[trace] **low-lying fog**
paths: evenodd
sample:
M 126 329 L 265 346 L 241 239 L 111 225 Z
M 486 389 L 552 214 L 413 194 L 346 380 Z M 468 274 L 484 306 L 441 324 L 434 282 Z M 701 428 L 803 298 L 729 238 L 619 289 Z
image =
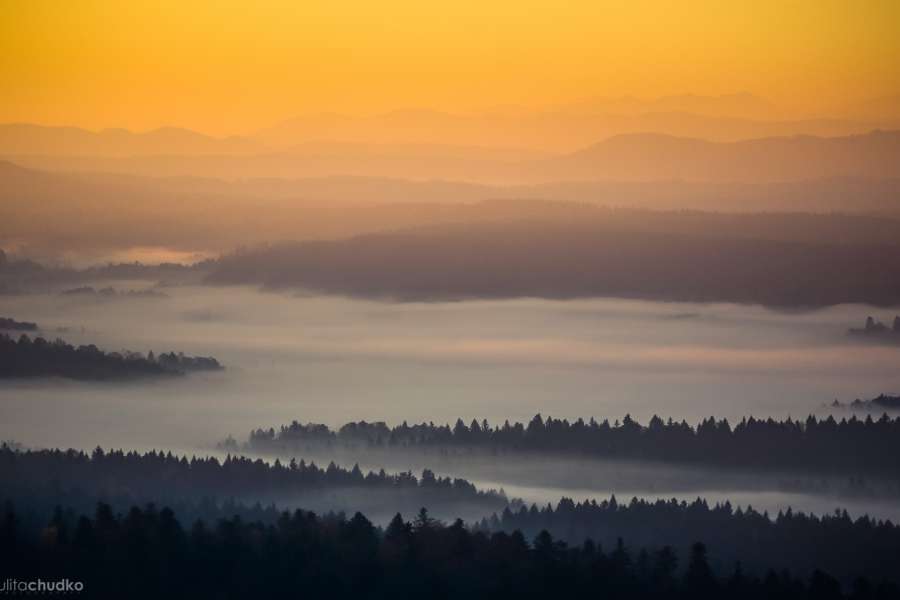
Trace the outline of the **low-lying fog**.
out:
M 86 298 L 49 295 L 0 297 L 0 315 L 39 323 L 46 338 L 61 337 L 72 343 L 94 343 L 105 350 L 174 351 L 217 357 L 227 368 L 224 372 L 122 384 L 61 381 L 5 381 L 0 390 L 0 436 L 29 446 L 159 448 L 202 453 L 230 433 L 243 442 L 251 428 L 283 425 L 295 419 L 338 426 L 352 420 L 455 422 L 456 418 L 527 421 L 538 411 L 546 416 L 621 419 L 627 412 L 643 423 L 653 414 L 694 422 L 709 415 L 737 420 L 746 415 L 803 418 L 835 399 L 846 401 L 900 391 L 900 348 L 854 343 L 846 334 L 847 327 L 859 327 L 869 313 L 888 323 L 898 311 L 861 306 L 841 306 L 813 312 L 784 313 L 753 306 L 687 304 L 608 299 L 567 301 L 522 300 L 443 303 L 388 303 L 329 297 L 265 293 L 246 288 L 164 287 L 169 298 Z M 565 488 L 500 478 L 489 481 L 529 500 L 557 498 Z M 768 509 L 762 490 L 728 493 L 728 497 Z M 698 491 L 681 490 L 688 497 L 715 495 L 711 487 L 698 485 Z M 801 506 L 804 493 L 787 502 L 821 512 L 827 504 Z M 119 289 L 141 289 L 147 282 L 113 282 Z M 857 511 L 886 514 L 874 503 Z M 591 486 L 602 495 L 620 490 Z M 566 495 L 584 497 L 583 490 L 574 489 Z M 660 489 L 650 495 L 671 495 Z
M 619 503 L 628 503 L 633 497 L 691 502 L 700 497 L 712 505 L 729 501 L 735 507 L 752 507 L 759 512 L 768 511 L 771 516 L 790 508 L 820 515 L 833 513 L 837 509 L 847 510 L 852 516 L 866 515 L 900 522 L 899 488 L 896 482 L 866 481 L 864 487 L 843 477 L 828 478 L 791 473 L 752 472 L 636 461 L 619 461 L 531 455 L 505 455 L 500 458 L 484 455 L 457 456 L 440 454 L 434 450 L 427 454 L 412 454 L 401 451 L 367 451 L 342 448 L 331 452 L 313 449 L 300 454 L 286 453 L 279 456 L 284 463 L 295 457 L 324 466 L 330 461 L 347 468 L 357 463 L 363 471 L 384 469 L 390 473 L 410 469 L 416 474 L 427 467 L 444 476 L 466 478 L 481 489 L 503 489 L 509 498 L 542 505 L 550 504 L 555 507 L 561 497 L 568 497 L 578 502 L 593 499 L 600 501 L 615 495 Z M 264 456 L 270 462 L 275 456 Z

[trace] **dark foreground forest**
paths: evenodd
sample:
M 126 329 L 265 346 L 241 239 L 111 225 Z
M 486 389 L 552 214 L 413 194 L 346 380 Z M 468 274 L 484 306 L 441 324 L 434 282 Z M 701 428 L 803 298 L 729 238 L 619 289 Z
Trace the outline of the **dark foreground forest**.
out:
M 0 378 L 51 377 L 62 377 L 80 380 L 120 380 L 155 376 L 182 375 L 190 371 L 223 369 L 215 358 L 186 356 L 182 353 L 168 352 L 155 356 L 152 351 L 145 356 L 141 353 L 128 351 L 118 352 L 106 352 L 91 344 L 76 347 L 60 339 L 49 341 L 41 337 L 31 338 L 23 333 L 17 340 L 8 335 L 0 333 Z
M 303 598 L 581 598 L 585 597 L 710 599 L 715 598 L 815 599 L 819 600 L 897 598 L 900 590 L 894 585 L 857 579 L 843 591 L 837 580 L 817 570 L 807 579 L 772 570 L 761 577 L 744 574 L 739 565 L 724 573 L 711 570 L 704 544 L 694 544 L 688 554 L 680 555 L 668 546 L 653 552 L 637 551 L 621 542 L 607 549 L 590 542 L 571 548 L 544 530 L 531 541 L 521 534 L 471 532 L 459 519 L 448 526 L 431 519 L 424 509 L 412 523 L 397 515 L 384 530 L 375 526 L 359 512 L 349 519 L 340 516 L 320 517 L 306 511 L 286 512 L 274 523 L 247 522 L 238 517 L 207 523 L 182 524 L 171 509 L 132 508 L 120 516 L 102 502 L 91 518 L 58 511 L 37 535 L 19 529 L 14 506 L 7 505 L 0 520 L 0 560 L 4 573 L 14 573 L 17 580 L 66 581 L 79 586 L 91 598 L 224 598 L 281 597 L 287 592 Z
M 372 449 L 414 449 L 446 452 L 533 453 L 591 457 L 607 459 L 634 459 L 748 469 L 799 470 L 852 476 L 871 475 L 894 479 L 900 477 L 900 418 L 891 418 L 884 414 L 879 419 L 850 417 L 837 420 L 832 416 L 821 419 L 811 416 L 802 421 L 746 418 L 733 426 L 726 420 L 707 419 L 695 426 L 655 416 L 644 426 L 626 415 L 620 423 L 544 418 L 538 414 L 527 424 L 506 422 L 500 426 L 474 420 L 468 425 L 459 419 L 454 426 L 427 423 L 390 427 L 383 423 L 351 422 L 334 431 L 323 425 L 294 422 L 279 429 L 258 429 L 251 432 L 245 449 L 266 453 L 291 453 L 318 446 Z M 237 450 L 238 444 L 228 439 L 222 447 Z
M 0 499 L 15 506 L 19 525 L 33 537 L 43 539 L 45 525 L 62 506 L 70 531 L 75 531 L 77 515 L 92 512 L 99 499 L 117 513 L 148 504 L 173 507 L 187 524 L 199 519 L 212 526 L 218 521 L 238 516 L 243 523 L 258 522 L 260 530 L 279 525 L 283 508 L 319 506 L 337 520 L 359 507 L 376 523 L 386 524 L 397 511 L 410 516 L 425 507 L 431 515 L 450 522 L 465 514 L 469 532 L 487 537 L 521 531 L 529 541 L 545 530 L 560 540 L 579 547 L 589 538 L 607 550 L 616 546 L 620 537 L 633 548 L 644 548 L 652 555 L 665 547 L 685 557 L 699 540 L 709 546 L 708 564 L 724 578 L 739 561 L 746 576 L 765 577 L 768 570 L 789 570 L 805 580 L 818 568 L 848 587 L 859 577 L 898 583 L 897 558 L 900 554 L 900 526 L 863 517 L 853 520 L 845 512 L 819 518 L 790 512 L 773 518 L 750 509 L 671 501 L 618 503 L 614 500 L 576 504 L 563 498 L 556 508 L 526 507 L 500 493 L 481 491 L 465 480 L 438 477 L 426 470 L 419 479 L 410 474 L 368 473 L 330 465 L 327 469 L 296 462 L 286 465 L 238 457 L 221 462 L 213 458 L 191 459 L 161 453 L 49 451 L 20 451 L 4 446 L 0 448 Z
M 588 538 L 609 548 L 621 537 L 634 546 L 656 548 L 667 545 L 685 554 L 698 538 L 710 547 L 710 561 L 720 571 L 740 561 L 746 572 L 761 575 L 769 568 L 786 569 L 805 576 L 819 568 L 848 583 L 859 575 L 900 582 L 897 558 L 900 554 L 900 526 L 865 516 L 853 519 L 844 510 L 819 517 L 789 510 L 775 515 L 761 513 L 749 507 L 734 507 L 729 503 L 710 506 L 701 498 L 689 503 L 663 499 L 652 501 L 635 499 L 620 504 L 613 498 L 599 502 L 592 500 L 577 503 L 567 498 L 562 498 L 556 506 L 508 508 L 500 514 L 482 520 L 476 528 L 486 532 L 521 530 L 529 539 L 545 529 L 569 544 L 580 545 Z

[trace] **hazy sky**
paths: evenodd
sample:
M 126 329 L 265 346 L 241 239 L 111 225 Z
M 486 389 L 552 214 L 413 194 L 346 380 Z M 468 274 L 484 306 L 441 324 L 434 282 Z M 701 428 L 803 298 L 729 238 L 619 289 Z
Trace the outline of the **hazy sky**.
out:
M 896 95 L 900 89 L 900 3 L 892 0 L 857 2 L 824 0 L 736 2 L 666 1 L 633 2 L 481 1 L 428 2 L 401 0 L 375 2 L 278 0 L 265 2 L 166 0 L 118 2 L 34 0 L 0 0 L 0 122 L 22 121 L 49 124 L 146 129 L 164 125 L 184 126 L 215 134 L 243 133 L 296 115 L 326 111 L 361 114 L 418 106 L 448 111 L 478 111 L 509 105 L 533 108 L 580 101 L 591 97 L 629 94 L 645 97 L 684 93 L 719 94 L 748 91 L 805 114 L 831 113 L 865 99 Z

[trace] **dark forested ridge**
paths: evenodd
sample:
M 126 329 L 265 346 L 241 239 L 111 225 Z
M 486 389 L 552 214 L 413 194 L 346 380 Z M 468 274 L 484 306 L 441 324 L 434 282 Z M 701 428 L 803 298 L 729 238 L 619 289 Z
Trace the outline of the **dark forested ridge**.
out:
M 104 352 L 92 344 L 75 347 L 59 339 L 51 342 L 41 337 L 31 338 L 23 333 L 17 340 L 8 335 L 0 333 L 0 378 L 53 376 L 84 380 L 118 380 L 149 376 L 181 375 L 189 371 L 222 369 L 220 363 L 213 357 L 193 357 L 174 352 L 164 353 L 155 356 L 152 351 L 147 355 L 135 352 Z
M 744 573 L 740 566 L 718 572 L 711 568 L 704 544 L 696 543 L 686 555 L 665 546 L 651 552 L 631 549 L 620 542 L 612 547 L 601 547 L 589 541 L 572 548 L 542 530 L 530 545 L 522 533 L 470 531 L 459 519 L 448 526 L 433 520 L 425 509 L 410 523 L 398 514 L 383 531 L 358 512 L 350 520 L 340 516 L 321 517 L 301 510 L 283 514 L 275 524 L 243 521 L 240 517 L 182 526 L 173 510 L 134 507 L 121 516 L 101 502 L 92 518 L 58 510 L 37 536 L 20 528 L 15 507 L 7 504 L 0 521 L 0 564 L 18 579 L 65 579 L 80 583 L 89 597 L 114 598 L 237 598 L 282 596 L 288 589 L 305 598 L 570 598 L 590 597 L 711 599 L 716 598 L 798 599 L 897 598 L 898 587 L 861 578 L 843 588 L 836 579 L 818 570 L 803 580 L 785 572 L 770 571 L 760 577 Z
M 645 426 L 627 416 L 619 423 L 547 418 L 537 415 L 527 424 L 506 422 L 500 426 L 474 420 L 468 425 L 459 419 L 454 426 L 427 423 L 390 427 L 382 422 L 351 422 L 334 431 L 324 425 L 294 422 L 279 429 L 258 429 L 251 432 L 246 449 L 265 453 L 294 452 L 318 445 L 379 449 L 479 449 L 490 453 L 511 452 L 573 455 L 610 459 L 635 459 L 754 469 L 790 469 L 849 475 L 869 474 L 892 478 L 900 477 L 900 418 L 891 418 L 884 414 L 879 418 L 818 418 L 811 416 L 804 421 L 746 418 L 733 426 L 726 420 L 706 419 L 694 427 L 685 422 L 665 421 L 655 415 Z M 236 449 L 238 444 L 230 437 L 221 447 Z
M 363 473 L 359 468 L 345 469 L 332 463 L 325 467 L 292 460 L 284 465 L 279 461 L 269 464 L 260 459 L 228 456 L 221 461 L 213 457 L 190 458 L 159 452 L 145 453 L 95 450 L 91 455 L 73 450 L 17 451 L 5 445 L 0 448 L 0 492 L 32 498 L 57 494 L 62 499 L 74 492 L 104 496 L 113 494 L 131 502 L 216 499 L 249 502 L 278 502 L 331 503 L 331 508 L 338 510 L 348 502 L 340 493 L 359 496 L 361 503 L 382 509 L 384 504 L 390 504 L 390 514 L 401 508 L 426 506 L 438 513 L 445 514 L 462 506 L 479 514 L 488 514 L 509 505 L 504 492 L 478 490 L 472 483 L 460 478 L 438 477 L 426 468 L 419 478 L 410 472 L 390 474 L 383 471 Z
M 847 582 L 859 575 L 900 581 L 900 526 L 862 516 L 853 521 L 844 510 L 819 517 L 791 511 L 770 515 L 747 508 L 734 508 L 728 502 L 710 507 L 705 500 L 698 499 L 690 503 L 668 500 L 647 501 L 633 498 L 630 502 L 619 504 L 613 496 L 610 500 L 576 502 L 564 497 L 557 506 L 508 508 L 502 514 L 483 519 L 476 528 L 486 532 L 520 530 L 529 537 L 546 530 L 570 544 L 581 545 L 587 538 L 610 548 L 620 537 L 639 547 L 658 548 L 667 545 L 684 552 L 698 539 L 711 547 L 711 561 L 721 569 L 740 561 L 747 571 L 759 574 L 770 568 L 787 568 L 799 574 L 808 574 L 818 567 Z
M 278 236 L 257 240 L 253 247 L 192 265 L 125 263 L 85 269 L 45 266 L 25 259 L 0 263 L 0 293 L 59 291 L 63 287 L 85 290 L 97 280 L 126 279 L 223 284 L 248 284 L 284 288 L 298 288 L 365 297 L 422 300 L 534 297 L 560 299 L 598 297 L 644 298 L 671 301 L 721 301 L 805 308 L 857 302 L 883 306 L 900 304 L 900 261 L 897 242 L 898 220 L 890 218 L 785 214 L 764 216 L 732 215 L 672 211 L 664 212 L 626 211 L 567 203 L 506 201 L 485 203 L 474 207 L 409 205 L 405 215 L 395 216 L 396 207 L 368 207 L 353 228 L 346 224 L 348 212 L 322 206 L 330 233 L 312 226 L 303 210 L 300 229 L 285 230 L 284 222 L 299 218 L 287 217 L 277 223 Z M 154 297 L 162 294 L 147 292 L 121 293 L 94 295 L 98 298 Z M 210 246 L 224 252 L 236 245 L 210 240 Z M 299 241 L 259 246 L 271 239 L 293 238 Z M 242 240 L 247 230 L 243 220 L 235 220 Z
M 213 264 L 208 281 L 219 284 L 257 284 L 278 288 L 299 288 L 354 296 L 417 300 L 536 297 L 558 299 L 594 297 L 616 297 L 699 302 L 723 301 L 787 307 L 817 307 L 856 302 L 884 306 L 900 304 L 900 253 L 895 243 L 845 245 L 827 240 L 813 243 L 719 237 L 713 233 L 690 235 L 656 231 L 610 230 L 589 222 L 560 224 L 515 220 L 501 223 L 460 224 L 360 236 L 336 241 L 306 241 L 276 245 L 227 255 Z

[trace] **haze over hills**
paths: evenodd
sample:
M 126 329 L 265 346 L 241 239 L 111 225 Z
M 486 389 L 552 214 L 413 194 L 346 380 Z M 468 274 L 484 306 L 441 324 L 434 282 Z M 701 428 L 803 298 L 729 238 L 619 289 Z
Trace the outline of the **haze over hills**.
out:
M 163 127 L 143 132 L 112 129 L 93 131 L 76 127 L 57 127 L 20 123 L 0 124 L 0 158 L 33 168 L 79 172 L 101 172 L 156 176 L 189 176 L 227 179 L 269 177 L 290 179 L 335 176 L 383 177 L 420 180 L 437 179 L 508 185 L 542 183 L 571 180 L 768 182 L 841 177 L 891 177 L 898 169 L 896 131 L 900 131 L 900 105 L 894 97 L 876 98 L 829 114 L 797 113 L 750 93 L 711 96 L 685 94 L 643 99 L 631 96 L 590 98 L 537 110 L 508 106 L 466 114 L 419 109 L 396 110 L 364 116 L 322 113 L 299 116 L 240 136 L 216 137 L 177 127 Z
M 81 156 L 119 157 L 170 154 L 188 155 L 195 154 L 240 154 L 260 151 L 264 148 L 252 139 L 239 137 L 217 138 L 183 128 L 163 127 L 145 132 L 134 132 L 123 129 L 107 129 L 99 131 L 92 131 L 76 127 L 51 127 L 22 123 L 0 124 L 0 153 L 22 155 Z
M 616 136 L 574 153 L 546 161 L 544 173 L 553 173 L 556 180 L 590 179 L 663 180 L 770 182 L 846 176 L 877 178 L 893 178 L 900 166 L 900 131 L 874 131 L 868 134 L 826 138 L 803 136 L 765 138 L 728 143 L 720 143 L 655 134 L 640 134 Z
M 900 348 L 884 337 L 900 323 L 900 2 L 724 2 L 414 2 L 138 2 L 33 0 L 1 4 L 0 33 L 0 355 L 0 594 L 82 591 L 92 598 L 305 597 L 468 600 L 517 598 L 900 600 L 900 420 L 851 404 L 854 398 L 898 398 Z M 246 446 L 226 434 L 251 431 Z
M 466 181 L 502 181 L 509 178 L 510 165 L 535 162 L 547 157 L 546 153 L 513 148 L 497 148 L 435 144 L 382 144 L 329 142 L 301 143 L 285 150 L 240 155 L 223 153 L 191 154 L 174 153 L 137 156 L 61 156 L 12 154 L 5 157 L 15 163 L 39 169 L 72 172 L 101 172 L 153 176 L 192 176 L 227 179 L 246 178 L 283 178 L 345 176 L 408 178 L 420 180 L 431 179 L 448 179 Z
M 425 110 L 405 110 L 367 117 L 353 117 L 335 114 L 316 115 L 291 119 L 259 131 L 254 137 L 272 147 L 288 147 L 300 140 L 330 139 L 361 143 L 434 143 L 535 148 L 563 152 L 617 135 L 633 133 L 654 132 L 674 136 L 697 137 L 714 141 L 729 141 L 770 136 L 801 135 L 833 136 L 867 132 L 877 128 L 895 128 L 900 126 L 900 119 L 855 120 L 835 118 L 816 118 L 773 120 L 769 117 L 749 118 L 694 112 L 663 103 L 647 103 L 649 111 L 641 112 L 615 107 L 594 109 L 590 103 L 538 113 L 515 113 L 503 112 L 466 115 L 457 115 Z
M 844 107 L 841 112 L 848 118 L 853 119 L 881 119 L 896 120 L 900 114 L 900 94 L 895 94 L 876 97 L 852 103 Z
M 224 180 L 192 177 L 159 178 L 110 174 L 75 174 L 49 173 L 0 162 L 0 196 L 10 201 L 0 203 L 0 246 L 42 259 L 59 258 L 61 253 L 77 263 L 90 264 L 105 252 L 147 247 L 210 254 L 229 251 L 236 247 L 280 240 L 327 239 L 441 223 L 532 220 L 604 222 L 605 226 L 695 232 L 750 231 L 779 239 L 828 239 L 854 243 L 889 239 L 900 234 L 900 180 L 827 179 L 786 183 L 754 184 L 696 182 L 561 182 L 537 185 L 499 186 L 454 182 L 355 177 Z M 685 211 L 707 211 L 694 216 L 640 211 Z M 762 211 L 779 214 L 735 216 Z
M 617 97 L 597 97 L 538 109 L 507 106 L 476 112 L 448 112 L 426 109 L 399 109 L 366 115 L 349 115 L 337 113 L 312 113 L 278 121 L 272 125 L 226 137 L 216 137 L 178 127 L 164 127 L 138 132 L 116 129 L 90 130 L 74 127 L 13 123 L 0 125 L 0 156 L 46 156 L 115 157 L 155 155 L 252 154 L 290 151 L 297 146 L 324 142 L 381 146 L 406 145 L 509 149 L 520 148 L 543 152 L 568 152 L 622 134 L 649 133 L 726 142 L 757 138 L 802 135 L 829 137 L 865 133 L 876 129 L 900 129 L 900 100 L 896 97 L 874 98 L 828 114 L 799 113 L 779 106 L 768 100 L 745 92 L 713 96 L 682 94 L 655 98 Z
M 386 145 L 322 143 L 299 145 L 289 151 L 239 155 L 222 154 L 122 156 L 107 157 L 6 155 L 9 160 L 23 165 L 52 170 L 91 171 L 162 176 L 198 176 L 228 179 L 261 177 L 300 178 L 345 175 L 423 180 L 440 179 L 509 185 L 578 180 L 647 181 L 671 180 L 764 183 L 840 177 L 893 178 L 900 169 L 900 130 L 836 137 L 795 136 L 762 138 L 735 142 L 716 142 L 658 134 L 631 134 L 612 137 L 573 152 L 548 156 L 523 150 L 430 145 Z
M 666 95 L 654 98 L 642 98 L 631 95 L 590 97 L 580 102 L 569 103 L 554 107 L 554 112 L 568 112 L 578 114 L 635 114 L 659 112 L 683 112 L 709 116 L 763 120 L 775 118 L 785 118 L 791 114 L 770 100 L 745 91 L 727 94 L 707 95 L 688 93 Z

